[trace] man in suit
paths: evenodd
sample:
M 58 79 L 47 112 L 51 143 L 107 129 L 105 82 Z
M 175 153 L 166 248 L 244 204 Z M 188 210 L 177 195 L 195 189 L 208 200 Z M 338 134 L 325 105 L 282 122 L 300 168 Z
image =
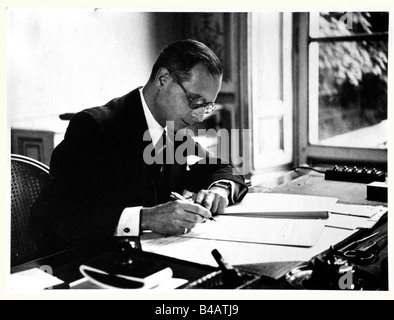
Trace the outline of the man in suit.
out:
M 87 109 L 75 115 L 71 120 L 63 141 L 53 152 L 50 168 L 51 182 L 32 214 L 31 221 L 33 232 L 44 243 L 56 244 L 60 247 L 65 248 L 112 236 L 139 236 L 144 229 L 164 234 L 182 234 L 188 232 L 198 224 L 221 212 L 230 204 L 242 200 L 247 190 L 243 177 L 236 174 L 233 166 L 218 159 L 214 159 L 185 133 L 182 141 L 167 138 L 176 136 L 195 123 L 203 121 L 205 115 L 213 111 L 215 100 L 221 87 L 222 71 L 220 61 L 208 47 L 198 41 L 184 40 L 170 45 L 161 53 L 153 67 L 150 79 L 144 87 L 140 87 L 121 97 L 111 100 L 104 106 Z M 186 190 L 195 193 L 195 202 L 170 200 L 170 192 L 175 191 L 182 194 Z M 204 159 L 192 165 L 180 160 L 191 156 L 192 152 Z M 174 151 L 175 161 L 168 161 L 170 150 Z M 181 154 L 175 152 L 182 144 L 187 146 Z M 166 159 L 168 163 L 160 163 L 151 159 Z

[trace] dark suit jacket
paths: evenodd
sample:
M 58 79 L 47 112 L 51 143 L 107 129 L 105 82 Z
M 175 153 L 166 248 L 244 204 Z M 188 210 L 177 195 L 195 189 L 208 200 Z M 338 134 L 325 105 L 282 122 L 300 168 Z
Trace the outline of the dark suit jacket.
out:
M 53 152 L 50 169 L 51 181 L 31 215 L 31 224 L 33 232 L 42 245 L 48 244 L 52 247 L 68 248 L 97 239 L 113 236 L 115 230 L 122 212 L 126 207 L 139 206 L 149 207 L 169 200 L 170 190 L 182 193 L 184 189 L 195 191 L 208 188 L 211 183 L 220 179 L 232 180 L 242 185 L 244 192 L 236 196 L 236 201 L 240 201 L 247 190 L 242 176 L 233 175 L 233 167 L 220 161 L 215 164 L 196 164 L 186 171 L 186 164 L 182 165 L 177 164 L 166 166 L 166 178 L 163 185 L 157 178 L 159 165 L 146 165 L 143 159 L 143 151 L 151 142 L 143 141 L 144 132 L 148 129 L 138 89 L 136 89 L 122 97 L 113 100 L 103 106 L 85 110 L 75 115 L 71 120 L 63 141 Z M 195 145 L 196 151 L 201 146 Z

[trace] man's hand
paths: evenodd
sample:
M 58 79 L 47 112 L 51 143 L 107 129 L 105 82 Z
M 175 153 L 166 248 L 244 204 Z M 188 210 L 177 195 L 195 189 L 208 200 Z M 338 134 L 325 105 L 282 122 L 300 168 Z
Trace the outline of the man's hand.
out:
M 207 209 L 198 204 L 185 201 L 176 200 L 178 201 L 172 201 L 150 208 L 142 208 L 141 223 L 142 230 L 149 230 L 166 235 L 183 234 L 188 232 L 195 227 L 197 223 L 201 223 L 212 217 L 211 212 Z
M 198 193 L 196 197 L 195 202 L 200 204 L 207 209 L 213 214 L 219 214 L 223 213 L 225 208 L 229 205 L 229 190 L 219 187 L 213 187 L 208 190 L 202 190 Z

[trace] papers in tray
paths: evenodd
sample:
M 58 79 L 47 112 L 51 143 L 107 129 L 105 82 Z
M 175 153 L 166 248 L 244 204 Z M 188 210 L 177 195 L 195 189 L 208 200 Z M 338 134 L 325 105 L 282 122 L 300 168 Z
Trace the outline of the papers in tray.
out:
M 287 194 L 265 193 L 248 193 L 241 203 L 226 208 L 224 215 L 231 215 L 253 217 L 286 218 L 294 218 L 323 219 L 327 219 L 333 206 L 337 202 L 338 198 L 299 195 Z

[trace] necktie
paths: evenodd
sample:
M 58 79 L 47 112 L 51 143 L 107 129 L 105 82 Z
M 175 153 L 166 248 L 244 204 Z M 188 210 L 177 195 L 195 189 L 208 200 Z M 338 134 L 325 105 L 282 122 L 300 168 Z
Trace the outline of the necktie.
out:
M 161 137 L 155 146 L 156 163 L 154 164 L 155 168 L 155 188 L 156 198 L 158 203 L 163 203 L 164 201 L 166 189 L 164 183 L 165 168 L 166 158 L 166 142 L 167 138 L 166 136 L 166 132 L 164 131 Z
M 164 165 L 166 162 L 166 139 L 167 141 L 166 131 L 164 130 L 162 135 L 155 147 L 157 158 L 158 163 L 160 167 L 160 174 L 163 175 L 164 171 Z
M 163 134 L 154 146 L 151 156 L 155 158 L 153 164 L 146 164 L 142 166 L 143 173 L 142 174 L 143 178 L 142 183 L 143 197 L 142 202 L 145 207 L 154 206 L 160 203 L 163 203 L 163 192 L 164 167 L 166 156 L 166 141 L 167 139 L 165 130 Z
M 160 164 L 161 164 L 165 162 L 165 154 L 167 135 L 166 137 L 166 131 L 164 130 L 162 135 L 158 141 L 155 146 L 155 152 L 158 157 L 159 155 L 159 161 L 161 161 L 162 159 L 161 157 L 163 156 L 163 160 L 164 162 L 160 162 Z

